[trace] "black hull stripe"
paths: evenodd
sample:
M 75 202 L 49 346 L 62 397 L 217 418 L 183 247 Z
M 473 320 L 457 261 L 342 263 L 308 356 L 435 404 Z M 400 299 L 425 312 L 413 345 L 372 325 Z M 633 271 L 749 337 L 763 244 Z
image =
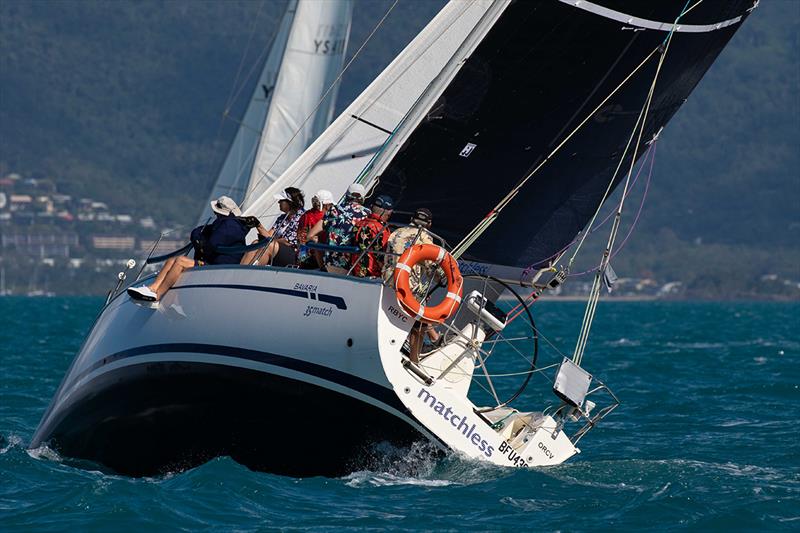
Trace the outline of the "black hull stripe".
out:
M 181 285 L 173 287 L 171 290 L 189 289 L 196 288 L 218 288 L 229 289 L 246 290 L 271 293 L 303 298 L 304 299 L 315 299 L 311 296 L 315 296 L 318 301 L 334 305 L 339 309 L 346 310 L 347 306 L 345 300 L 339 296 L 320 294 L 297 290 L 273 287 L 268 287 L 252 285 L 230 284 L 195 284 L 191 285 Z
M 72 383 L 76 382 L 95 370 L 116 361 L 137 356 L 164 353 L 192 353 L 207 354 L 259 362 L 297 371 L 335 383 L 368 396 L 407 415 L 412 416 L 392 390 L 356 376 L 335 369 L 285 356 L 254 350 L 227 346 L 198 343 L 165 343 L 142 346 L 118 352 L 105 357 L 93 364 L 78 375 Z

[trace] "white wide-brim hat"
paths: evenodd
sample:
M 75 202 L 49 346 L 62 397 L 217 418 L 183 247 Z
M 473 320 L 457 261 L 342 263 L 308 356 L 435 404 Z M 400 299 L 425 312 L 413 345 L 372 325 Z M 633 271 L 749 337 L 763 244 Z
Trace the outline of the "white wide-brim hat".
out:
M 241 210 L 233 199 L 227 196 L 222 196 L 210 203 L 212 211 L 220 215 L 225 216 L 232 214 L 236 216 L 241 216 Z

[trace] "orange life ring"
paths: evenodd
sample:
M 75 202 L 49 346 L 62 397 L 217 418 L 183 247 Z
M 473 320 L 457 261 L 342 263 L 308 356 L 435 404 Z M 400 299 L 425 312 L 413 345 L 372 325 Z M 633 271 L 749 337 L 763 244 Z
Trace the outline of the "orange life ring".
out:
M 442 323 L 454 314 L 460 303 L 463 291 L 463 280 L 456 260 L 442 247 L 431 244 L 417 244 L 406 249 L 397 262 L 394 272 L 396 296 L 399 304 L 409 315 L 421 321 L 429 323 Z M 433 261 L 444 270 L 447 280 L 447 295 L 441 303 L 433 307 L 427 307 L 417 300 L 410 286 L 410 275 L 414 266 L 421 261 Z

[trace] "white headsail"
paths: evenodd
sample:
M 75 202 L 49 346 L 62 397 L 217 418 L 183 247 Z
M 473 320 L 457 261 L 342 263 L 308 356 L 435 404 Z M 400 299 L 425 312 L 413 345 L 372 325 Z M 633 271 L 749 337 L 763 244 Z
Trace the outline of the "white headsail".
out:
M 288 6 L 249 104 L 209 198 L 209 202 L 221 195 L 228 195 L 242 205 L 246 205 L 263 192 L 305 149 L 329 125 L 333 114 L 338 86 L 334 83 L 342 68 L 350 30 L 353 0 L 332 0 L 321 2 L 310 0 L 291 0 Z M 200 223 L 204 222 L 212 215 L 207 202 Z
M 465 40 L 486 14 L 493 2 L 489 0 L 451 1 L 301 156 L 262 194 L 248 203 L 246 213 L 261 217 L 263 223 L 268 224 L 276 213 L 273 197 L 274 192 L 288 186 L 300 187 L 308 196 L 320 188 L 328 189 L 337 197 L 341 196 L 380 149 L 429 84 L 436 78 Z

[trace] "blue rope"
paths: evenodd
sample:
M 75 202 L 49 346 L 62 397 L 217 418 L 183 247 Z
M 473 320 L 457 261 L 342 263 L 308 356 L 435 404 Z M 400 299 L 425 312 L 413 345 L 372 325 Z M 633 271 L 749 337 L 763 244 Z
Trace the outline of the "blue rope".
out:
M 667 36 L 662 43 L 662 46 L 666 45 L 666 44 L 671 37 L 675 30 L 678 22 L 687 11 L 691 0 L 687 0 L 681 12 L 675 20 L 672 28 Z

